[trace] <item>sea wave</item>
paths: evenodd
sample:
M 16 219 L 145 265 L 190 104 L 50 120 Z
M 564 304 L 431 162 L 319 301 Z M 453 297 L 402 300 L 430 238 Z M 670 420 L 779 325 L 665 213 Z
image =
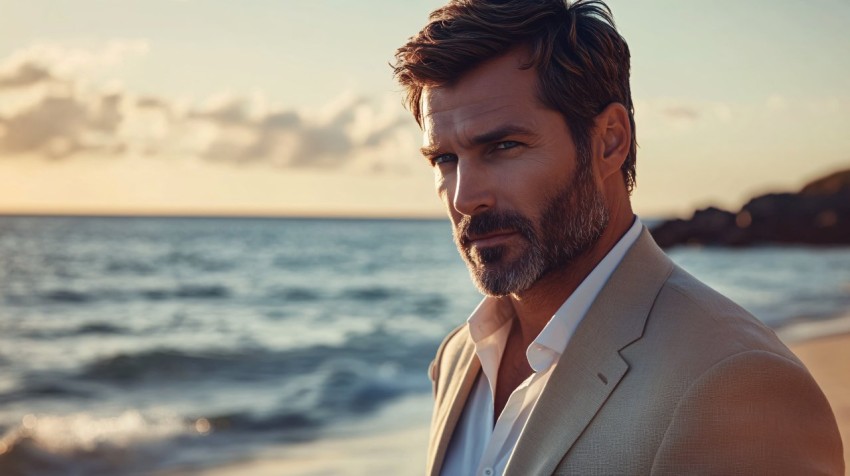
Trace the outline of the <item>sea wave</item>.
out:
M 51 398 L 61 399 L 66 401 L 70 399 L 79 399 L 92 398 L 96 396 L 96 392 L 83 388 L 78 384 L 71 385 L 66 382 L 58 381 L 52 381 L 39 380 L 32 381 L 19 388 L 4 393 L 0 393 L 0 404 L 6 404 L 18 402 L 29 402 L 36 399 Z
M 3 220 L 7 235 L 0 240 L 0 433 L 5 445 L 0 464 L 0 474 L 117 475 L 181 472 L 192 457 L 242 459 L 267 443 L 320 437 L 379 414 L 381 409 L 409 394 L 427 395 L 431 389 L 425 371 L 442 334 L 478 300 L 442 223 L 375 221 L 212 220 L 39 218 Z M 90 447 L 78 434 L 77 420 L 93 428 L 129 426 L 126 408 L 139 412 L 149 435 L 121 442 L 121 436 L 102 429 Z M 38 432 L 23 426 L 21 416 L 35 414 Z M 164 420 L 151 413 L 154 408 L 172 413 Z M 56 442 L 66 437 L 75 441 L 59 447 Z M 59 421 L 48 434 L 46 421 Z M 174 424 L 174 432 L 156 433 Z
M 225 444 L 233 451 L 234 444 L 253 445 L 263 441 L 288 442 L 306 441 L 319 438 L 326 427 L 373 412 L 389 401 L 414 391 L 422 392 L 424 388 L 418 378 L 406 378 L 390 365 L 375 367 L 349 360 L 336 359 L 322 364 L 317 371 L 297 384 L 281 388 L 282 399 L 277 406 L 264 411 L 248 407 L 240 410 L 221 413 L 191 415 L 150 411 L 128 410 L 116 415 L 97 415 L 91 412 L 65 415 L 27 414 L 17 424 L 0 431 L 0 474 L 30 476 L 110 474 L 148 474 L 163 468 L 175 468 L 174 460 L 179 458 L 181 467 L 207 467 L 218 458 L 228 459 L 218 453 L 220 445 Z
M 128 276 L 144 276 L 156 274 L 159 268 L 152 263 L 145 261 L 133 260 L 118 258 L 112 258 L 104 266 L 105 273 L 109 275 Z
M 155 301 L 173 299 L 222 299 L 231 296 L 231 291 L 227 286 L 221 285 L 182 285 L 174 288 L 145 289 L 138 294 L 147 299 Z
M 289 288 L 274 289 L 268 293 L 268 297 L 275 300 L 280 300 L 286 302 L 309 302 L 318 301 L 323 296 L 313 288 L 301 287 L 287 287 Z
M 128 334 L 132 331 L 125 327 L 105 322 L 94 321 L 92 322 L 86 322 L 79 325 L 67 328 L 49 329 L 33 329 L 28 331 L 20 332 L 18 336 L 32 339 L 46 339 L 48 340 L 90 335 L 124 335 Z
M 287 440 L 306 440 L 308 433 L 303 432 L 319 429 L 324 423 L 322 420 L 305 413 L 284 410 L 277 413 L 259 415 L 249 412 L 241 412 L 221 414 L 201 419 L 209 423 L 211 431 L 218 432 L 236 431 L 255 432 L 267 432 L 271 431 L 281 433 Z
M 180 437 L 200 436 L 207 427 L 199 426 L 174 415 L 145 414 L 135 410 L 129 410 L 114 416 L 97 416 L 86 413 L 78 413 L 67 415 L 25 415 L 17 426 L 6 431 L 0 439 L 0 474 L 12 476 L 34 476 L 110 474 L 138 474 L 155 469 L 167 459 L 170 452 L 169 443 Z
M 324 266 L 327 262 L 333 262 L 334 256 L 329 254 L 325 255 L 319 254 L 302 254 L 291 254 L 279 255 L 272 260 L 272 265 L 276 268 L 289 271 L 296 271 L 302 269 L 320 266 Z
M 264 352 L 252 354 L 231 352 L 194 352 L 171 349 L 154 349 L 133 354 L 123 353 L 98 359 L 87 366 L 78 377 L 85 379 L 116 383 L 124 383 L 149 381 L 166 382 L 215 376 L 221 378 L 229 374 L 236 375 L 242 370 L 251 368 L 258 378 L 262 369 L 268 369 L 272 363 Z
M 449 309 L 449 301 L 444 296 L 437 294 L 427 294 L 412 300 L 410 303 L 409 312 L 415 315 L 434 317 L 442 315 Z
M 385 300 L 402 296 L 407 293 L 401 289 L 383 286 L 372 286 L 370 287 L 354 287 L 344 290 L 341 295 L 341 299 L 370 302 Z
M 88 303 L 94 300 L 95 296 L 90 293 L 69 289 L 56 289 L 45 292 L 41 294 L 41 299 L 46 302 L 51 302 L 67 304 L 83 304 Z
M 220 284 L 181 284 L 171 287 L 124 289 L 106 288 L 88 289 L 58 288 L 46 290 L 34 295 L 8 294 L 4 297 L 11 304 L 23 305 L 44 304 L 79 305 L 88 305 L 101 302 L 127 302 L 136 300 L 155 301 L 196 299 L 225 299 L 232 296 L 232 290 L 227 286 Z M 32 297 L 36 298 L 34 303 Z
M 171 268 L 178 266 L 184 266 L 198 271 L 209 272 L 216 272 L 227 271 L 235 268 L 237 263 L 232 261 L 228 261 L 202 253 L 197 252 L 173 251 L 162 256 L 157 260 L 158 266 L 162 267 Z
M 335 360 L 326 363 L 319 373 L 322 379 L 319 389 L 320 393 L 316 408 L 324 411 L 331 409 L 339 413 L 357 413 L 373 411 L 385 403 L 402 395 L 411 390 L 409 381 L 399 380 L 400 372 L 390 364 L 377 368 L 359 361 L 351 360 Z
M 250 348 L 195 351 L 166 348 L 151 349 L 135 353 L 123 353 L 99 358 L 86 365 L 77 377 L 88 380 L 120 384 L 150 382 L 173 382 L 207 380 L 246 382 L 261 382 L 274 381 L 289 376 L 309 375 L 335 362 L 344 361 L 354 364 L 366 366 L 364 374 L 374 371 L 375 367 L 387 364 L 397 364 L 402 366 L 401 371 L 420 370 L 425 368 L 433 354 L 436 343 L 428 340 L 412 340 L 381 330 L 369 333 L 352 333 L 339 345 L 324 344 L 284 350 L 273 350 L 262 348 Z

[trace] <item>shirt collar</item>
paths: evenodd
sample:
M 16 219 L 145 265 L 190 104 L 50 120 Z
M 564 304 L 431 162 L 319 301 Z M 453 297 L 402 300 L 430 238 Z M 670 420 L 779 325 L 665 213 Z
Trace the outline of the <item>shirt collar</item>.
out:
M 633 224 L 608 253 L 587 276 L 571 295 L 563 303 L 529 347 L 526 354 L 531 368 L 536 372 L 545 371 L 555 363 L 563 352 L 577 327 L 604 286 L 628 250 L 637 239 L 642 229 L 642 225 L 639 218 L 635 217 Z
M 482 370 L 487 378 L 490 385 L 491 393 L 495 396 L 495 386 L 499 367 L 513 319 L 513 308 L 507 298 L 485 297 L 467 320 L 469 331 L 475 347 L 477 355 L 482 366 Z

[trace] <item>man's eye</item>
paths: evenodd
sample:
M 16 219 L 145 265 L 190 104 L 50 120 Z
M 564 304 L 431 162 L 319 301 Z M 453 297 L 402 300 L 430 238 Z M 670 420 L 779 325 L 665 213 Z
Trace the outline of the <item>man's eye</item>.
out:
M 518 142 L 514 141 L 503 141 L 496 144 L 495 149 L 500 150 L 510 149 L 516 147 L 520 145 Z
M 432 165 L 438 165 L 453 162 L 457 160 L 456 156 L 453 154 L 444 154 L 431 158 Z

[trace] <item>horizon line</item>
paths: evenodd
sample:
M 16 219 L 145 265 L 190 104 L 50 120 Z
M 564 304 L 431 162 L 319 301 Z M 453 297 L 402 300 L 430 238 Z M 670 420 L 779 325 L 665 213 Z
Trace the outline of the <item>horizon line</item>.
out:
M 256 220 L 312 220 L 387 221 L 443 221 L 448 220 L 447 216 L 425 215 L 349 214 L 318 214 L 296 213 L 220 213 L 198 212 L 146 212 L 128 213 L 106 212 L 14 212 L 0 211 L 0 219 L 5 218 L 95 218 L 118 219 L 233 219 Z M 642 216 L 642 221 L 662 221 L 674 218 L 669 216 Z
M 263 213 L 226 213 L 198 212 L 51 212 L 18 212 L 0 211 L 0 219 L 5 218 L 78 218 L 153 219 L 238 219 L 273 220 L 278 219 L 287 220 L 361 220 L 438 221 L 447 220 L 446 216 L 426 215 L 353 214 Z

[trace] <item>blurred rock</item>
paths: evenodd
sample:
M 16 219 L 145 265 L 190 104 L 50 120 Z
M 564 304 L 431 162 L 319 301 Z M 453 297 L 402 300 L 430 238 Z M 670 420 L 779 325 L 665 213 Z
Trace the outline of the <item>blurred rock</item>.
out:
M 650 231 L 660 246 L 669 247 L 680 245 L 745 246 L 770 243 L 779 244 L 850 245 L 850 170 L 844 170 L 816 180 L 804 186 L 799 193 L 778 193 L 759 196 L 752 199 L 736 213 L 712 207 L 696 211 L 689 220 L 676 219 L 665 221 Z

